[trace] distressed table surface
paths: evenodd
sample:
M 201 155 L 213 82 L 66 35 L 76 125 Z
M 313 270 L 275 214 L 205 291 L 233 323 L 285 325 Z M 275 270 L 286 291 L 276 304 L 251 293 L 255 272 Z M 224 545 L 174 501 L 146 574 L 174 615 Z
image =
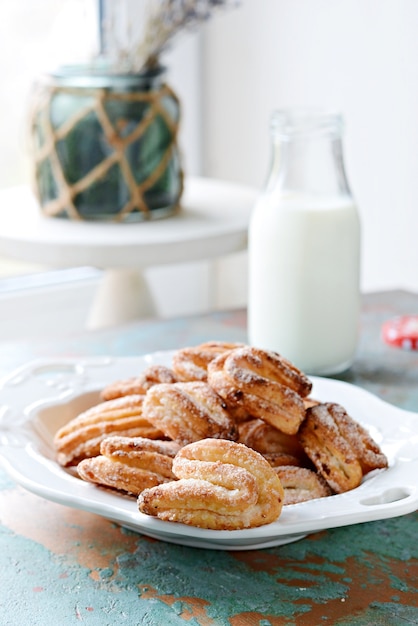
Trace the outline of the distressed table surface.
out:
M 418 624 L 418 514 L 319 532 L 293 544 L 256 551 L 220 552 L 172 545 L 135 534 L 93 514 L 78 511 L 42 499 L 20 488 L 0 469 L 0 626 L 88 625 L 209 626 L 280 626 L 333 624 L 359 626 L 397 626 Z M 41 340 L 27 344 L 2 344 L 0 352 L 0 373 L 4 374 L 37 357 L 102 355 L 129 356 L 194 344 L 210 339 L 246 341 L 246 317 L 244 311 L 228 311 L 182 319 L 143 322 L 116 329 L 86 333 L 55 340 Z M 367 295 L 364 299 L 361 333 L 357 358 L 352 369 L 339 378 L 369 390 L 392 404 L 418 412 L 418 352 L 406 352 L 385 346 L 379 337 L 382 321 L 397 314 L 418 313 L 418 296 L 399 291 Z

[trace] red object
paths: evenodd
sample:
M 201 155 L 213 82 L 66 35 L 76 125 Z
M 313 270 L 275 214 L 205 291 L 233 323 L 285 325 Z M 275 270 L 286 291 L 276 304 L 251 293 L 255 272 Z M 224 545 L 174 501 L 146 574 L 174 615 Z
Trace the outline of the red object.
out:
M 418 315 L 406 315 L 391 319 L 384 323 L 382 327 L 382 335 L 383 339 L 387 344 L 407 350 L 418 350 Z

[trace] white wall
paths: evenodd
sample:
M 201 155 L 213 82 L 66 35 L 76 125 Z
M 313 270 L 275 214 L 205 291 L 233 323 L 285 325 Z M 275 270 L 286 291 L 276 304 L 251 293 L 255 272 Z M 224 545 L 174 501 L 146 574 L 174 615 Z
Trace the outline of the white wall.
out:
M 322 105 L 341 109 L 346 121 L 345 146 L 346 165 L 351 186 L 359 204 L 363 227 L 363 253 L 362 284 L 364 291 L 396 286 L 418 290 L 418 247 L 415 240 L 418 227 L 418 1 L 412 0 L 243 0 L 241 6 L 207 25 L 204 42 L 204 172 L 208 175 L 261 186 L 266 176 L 269 160 L 269 120 L 273 109 L 287 106 Z M 241 258 L 227 274 L 222 268 L 223 291 L 228 292 L 228 281 L 243 300 L 245 291 L 245 259 Z M 240 286 L 235 282 L 238 273 L 241 277 Z
M 180 141 L 183 149 L 186 174 L 203 174 L 262 187 L 267 172 L 270 154 L 268 125 L 272 111 L 279 107 L 297 105 L 325 105 L 341 109 L 346 119 L 345 156 L 351 185 L 359 204 L 363 223 L 363 260 L 362 283 L 364 291 L 398 286 L 418 291 L 418 247 L 415 243 L 418 219 L 418 4 L 417 0 L 241 0 L 241 5 L 216 15 L 205 27 L 203 38 L 193 35 L 181 37 L 167 56 L 168 80 L 181 98 L 183 113 Z M 213 307 L 240 306 L 246 303 L 246 254 L 241 254 L 220 263 L 203 263 L 151 269 L 148 274 L 163 316 L 197 312 Z M 28 38 L 24 56 L 13 55 L 14 76 L 26 77 L 24 69 L 35 42 Z M 3 7 L 15 12 L 27 10 L 24 0 L 7 0 Z M 6 94 L 16 99 L 15 82 L 8 81 L 9 88 L 0 103 L 7 105 Z M 8 170 L 3 184 L 18 183 Z M 7 127 L 12 128 L 13 115 L 7 114 Z M 12 160 L 13 153 L 7 149 L 5 160 Z M 21 136 L 14 126 L 12 136 Z M 42 0 L 42 7 L 52 0 Z

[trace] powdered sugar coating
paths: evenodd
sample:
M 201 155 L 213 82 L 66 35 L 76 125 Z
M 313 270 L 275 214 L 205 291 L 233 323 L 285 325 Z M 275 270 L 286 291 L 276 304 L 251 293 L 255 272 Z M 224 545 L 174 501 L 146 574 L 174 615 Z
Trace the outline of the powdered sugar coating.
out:
M 207 383 L 199 382 L 189 382 L 170 385 L 157 385 L 149 390 L 144 401 L 143 414 L 154 426 L 162 431 L 166 436 L 183 445 L 208 437 L 231 439 L 236 439 L 238 435 L 234 421 L 227 411 L 223 400 Z

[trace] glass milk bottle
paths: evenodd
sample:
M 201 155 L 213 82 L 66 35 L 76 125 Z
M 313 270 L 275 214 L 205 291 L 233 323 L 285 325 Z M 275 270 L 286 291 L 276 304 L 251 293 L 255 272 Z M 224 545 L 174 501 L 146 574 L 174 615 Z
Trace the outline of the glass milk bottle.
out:
M 271 169 L 266 187 L 254 207 L 249 228 L 249 267 L 248 338 L 252 345 L 278 352 L 308 374 L 329 375 L 343 371 L 349 367 L 355 355 L 358 332 L 360 302 L 359 281 L 360 253 L 360 226 L 358 214 L 345 174 L 342 149 L 342 119 L 340 115 L 320 111 L 276 111 L 272 118 L 271 130 L 273 147 Z

